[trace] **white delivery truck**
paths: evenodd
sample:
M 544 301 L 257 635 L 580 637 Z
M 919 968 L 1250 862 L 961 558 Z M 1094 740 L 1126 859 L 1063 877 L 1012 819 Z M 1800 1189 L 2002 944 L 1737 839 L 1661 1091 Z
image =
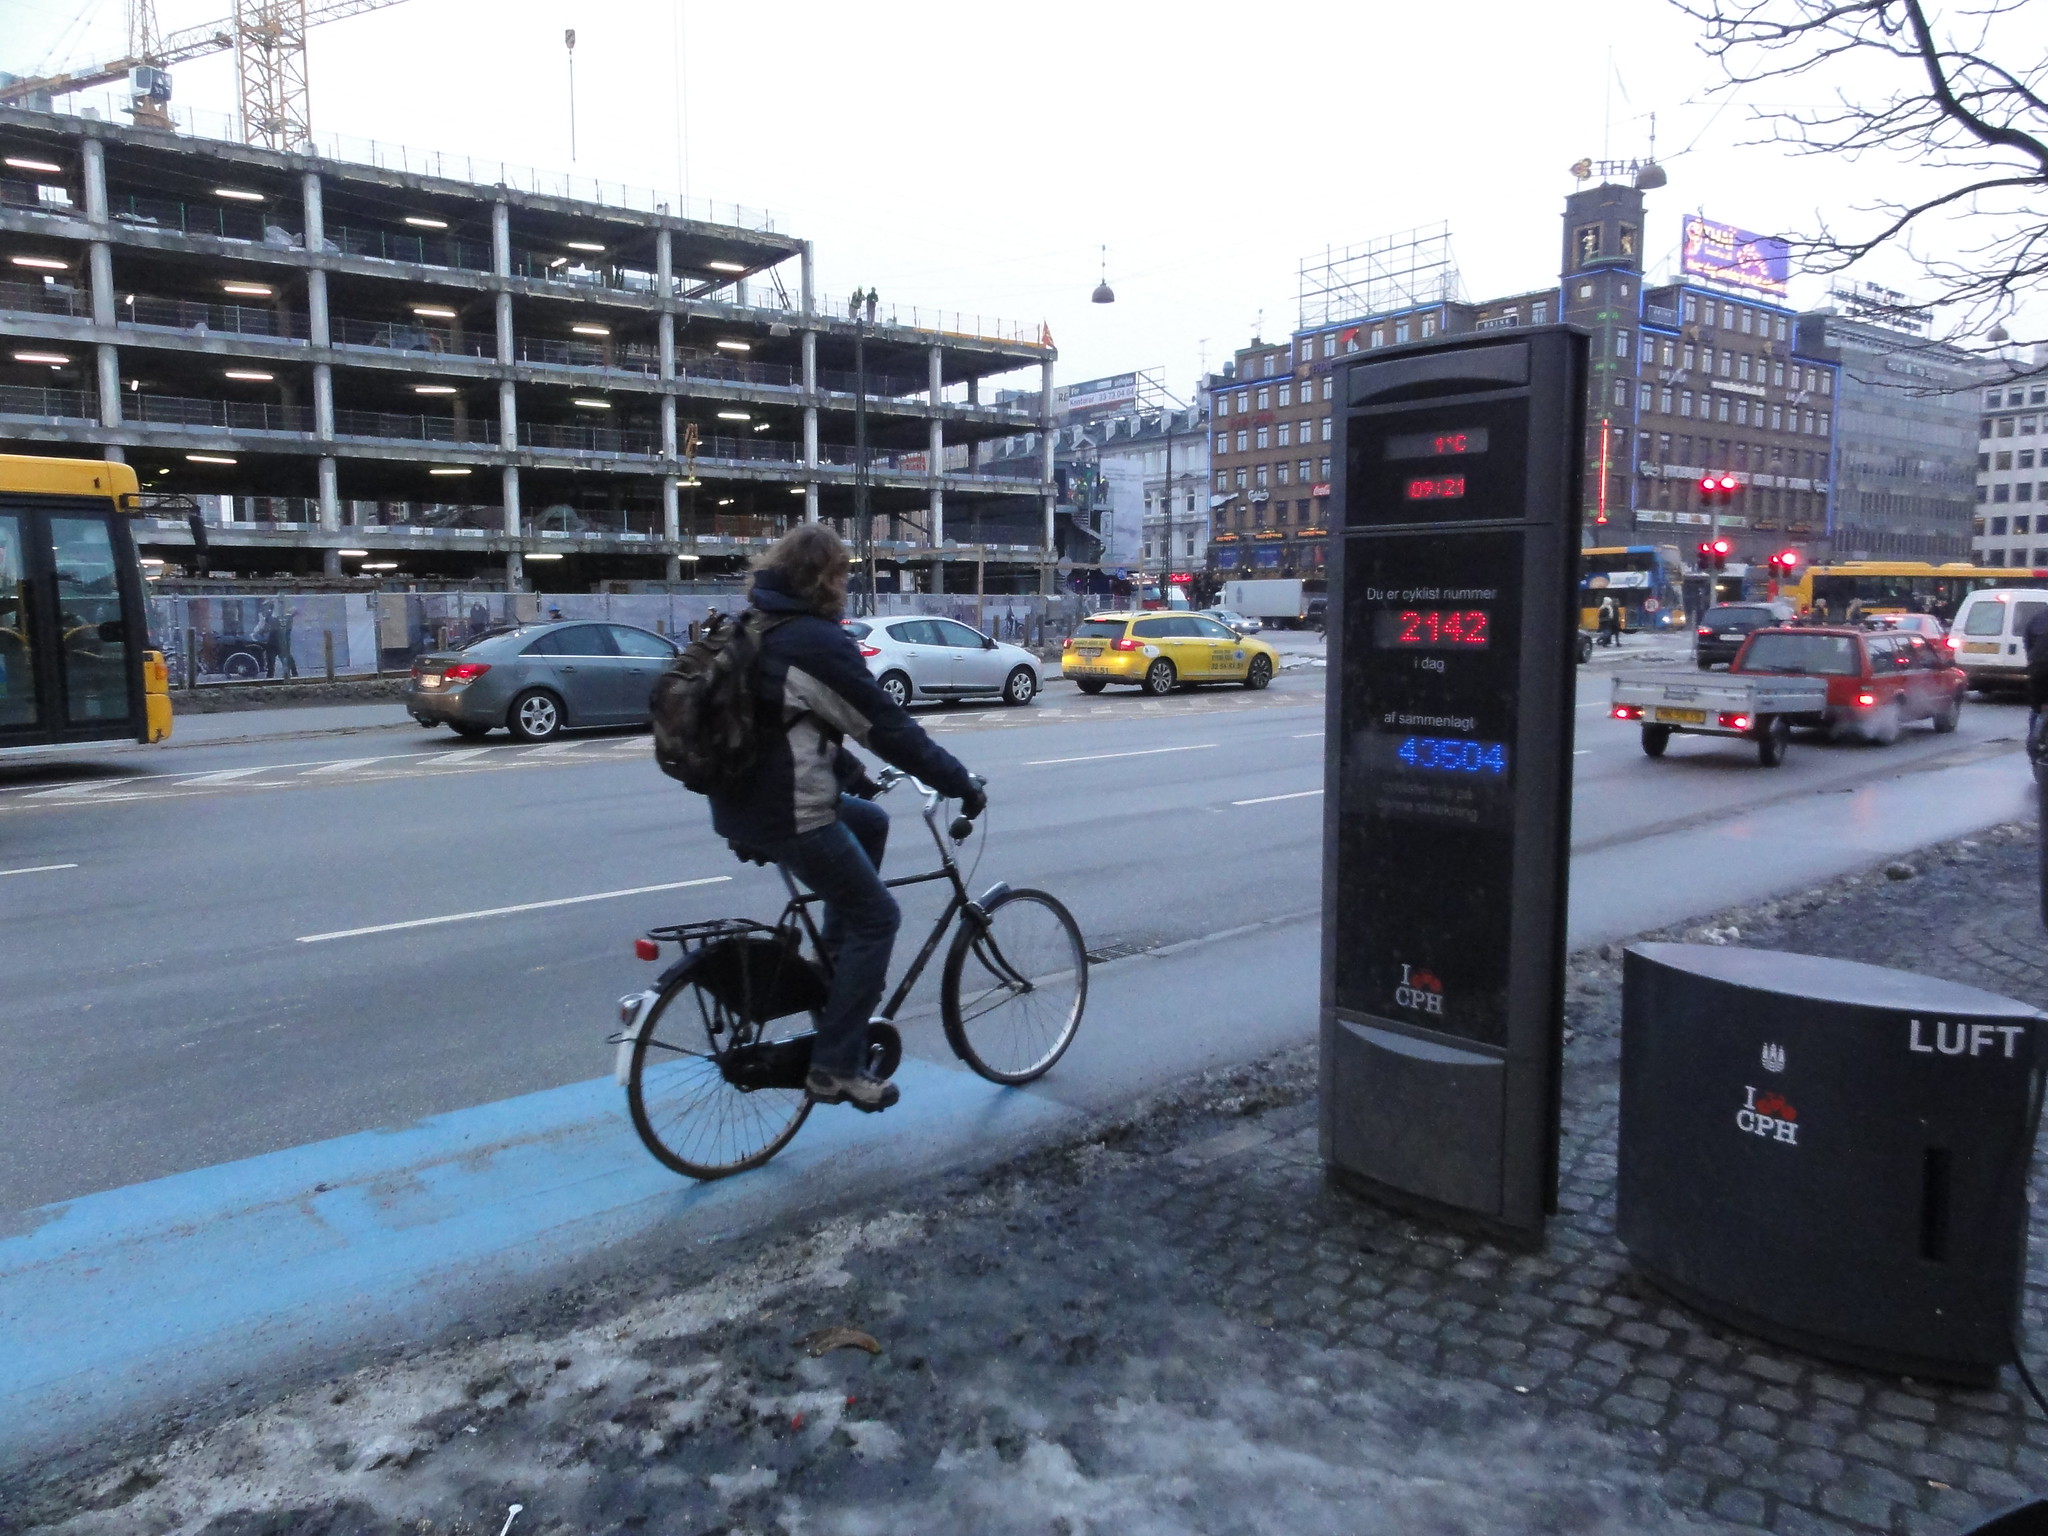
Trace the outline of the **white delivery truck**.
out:
M 1230 580 L 1224 583 L 1222 606 L 1244 616 L 1257 618 L 1272 626 L 1291 628 L 1311 627 L 1320 622 L 1324 609 L 1324 594 L 1306 592 L 1304 580 L 1289 578 Z

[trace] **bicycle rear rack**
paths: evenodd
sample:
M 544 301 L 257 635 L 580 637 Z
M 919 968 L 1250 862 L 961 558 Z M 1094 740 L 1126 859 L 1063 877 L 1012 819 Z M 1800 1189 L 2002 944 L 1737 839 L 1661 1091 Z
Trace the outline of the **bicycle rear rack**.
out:
M 725 918 L 651 928 L 646 931 L 646 937 L 657 942 L 674 942 L 686 948 L 725 939 L 756 934 L 773 935 L 783 931 L 780 927 L 746 918 Z

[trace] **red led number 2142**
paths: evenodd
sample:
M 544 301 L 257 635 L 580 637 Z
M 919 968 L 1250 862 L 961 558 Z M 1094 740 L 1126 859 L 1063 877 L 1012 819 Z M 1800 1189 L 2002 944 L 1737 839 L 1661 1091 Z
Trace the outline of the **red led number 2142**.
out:
M 1487 645 L 1487 610 L 1430 610 L 1404 610 L 1399 616 L 1400 629 L 1397 643 L 1406 646 L 1460 645 L 1477 647 Z

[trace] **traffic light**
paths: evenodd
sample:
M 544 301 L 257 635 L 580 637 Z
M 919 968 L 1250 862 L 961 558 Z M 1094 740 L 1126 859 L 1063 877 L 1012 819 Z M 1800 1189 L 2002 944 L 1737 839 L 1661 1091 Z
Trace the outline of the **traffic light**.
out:
M 1705 508 L 1730 504 L 1741 488 L 1741 483 L 1734 475 L 1724 472 L 1707 472 L 1699 481 L 1700 505 Z
M 1803 557 L 1798 550 L 1785 550 L 1771 554 L 1767 562 L 1774 577 L 1780 580 L 1793 580 Z
M 1730 540 L 1723 538 L 1710 541 L 1702 541 L 1697 547 L 1700 569 L 1704 571 L 1719 572 L 1724 570 L 1733 547 Z

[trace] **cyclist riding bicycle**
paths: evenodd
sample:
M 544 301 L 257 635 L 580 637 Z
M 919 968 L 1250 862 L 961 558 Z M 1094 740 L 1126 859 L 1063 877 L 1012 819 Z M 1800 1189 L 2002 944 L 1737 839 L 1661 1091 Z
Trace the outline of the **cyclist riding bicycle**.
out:
M 849 1103 L 869 1113 L 897 1103 L 898 1088 L 867 1070 L 867 1026 L 884 990 L 901 911 L 879 875 L 890 823 L 887 812 L 869 802 L 879 788 L 843 743 L 846 736 L 960 803 L 964 815 L 976 817 L 987 803 L 977 781 L 871 678 L 854 637 L 841 625 L 850 567 L 846 547 L 830 528 L 813 522 L 782 536 L 757 562 L 749 589 L 750 606 L 778 621 L 763 632 L 754 693 L 766 745 L 758 769 L 743 793 L 710 796 L 712 826 L 741 856 L 777 863 L 826 901 L 821 941 L 833 967 L 829 995 L 818 1021 L 806 1089 L 818 1103 Z

